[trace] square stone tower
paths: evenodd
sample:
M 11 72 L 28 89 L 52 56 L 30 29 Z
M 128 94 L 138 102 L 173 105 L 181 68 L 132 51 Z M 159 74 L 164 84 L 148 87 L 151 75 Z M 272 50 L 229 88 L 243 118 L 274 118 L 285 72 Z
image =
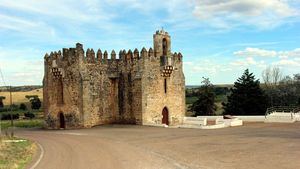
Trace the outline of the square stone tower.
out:
M 88 49 L 85 53 L 82 44 L 77 43 L 75 48 L 64 48 L 63 51 L 53 52 L 49 55 L 45 55 L 44 96 L 44 104 L 46 127 L 51 128 L 73 128 L 90 127 L 101 124 L 118 123 L 150 125 L 162 125 L 160 124 L 174 125 L 181 124 L 185 113 L 185 80 L 182 68 L 182 57 L 181 53 L 172 53 L 171 48 L 171 39 L 168 33 L 163 30 L 159 30 L 153 36 L 154 51 L 151 47 L 148 51 L 144 48 L 139 52 L 136 48 L 133 52 L 122 50 L 119 53 L 119 58 L 117 58 L 114 49 L 109 60 L 107 51 L 102 52 L 99 48 L 96 54 L 93 49 Z
M 145 60 L 143 73 L 142 80 L 142 84 L 143 120 L 143 124 L 163 124 L 172 125 L 181 124 L 185 113 L 185 78 L 183 72 L 182 61 L 182 57 L 181 53 L 177 54 L 171 52 L 171 38 L 169 34 L 163 30 L 156 31 L 156 32 L 153 36 L 153 40 L 154 52 L 153 57 L 149 50 L 149 58 Z

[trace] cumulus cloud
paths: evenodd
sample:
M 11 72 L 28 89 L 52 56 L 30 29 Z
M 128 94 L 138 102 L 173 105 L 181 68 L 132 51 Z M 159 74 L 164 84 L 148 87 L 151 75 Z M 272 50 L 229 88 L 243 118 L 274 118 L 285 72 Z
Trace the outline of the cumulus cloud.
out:
M 234 61 L 231 62 L 230 65 L 240 67 L 244 67 L 246 68 L 250 66 L 256 66 L 262 68 L 266 67 L 266 65 L 265 61 L 261 60 L 260 61 L 256 61 L 253 57 L 248 57 L 244 59 L 241 59 Z
M 254 26 L 261 29 L 266 29 L 278 26 L 285 22 L 286 19 L 292 17 L 299 16 L 299 12 L 289 4 L 289 1 L 285 0 L 247 0 L 195 0 L 195 7 L 193 12 L 196 17 L 201 21 L 206 22 L 212 26 L 220 28 L 229 28 L 236 27 L 242 25 L 249 25 Z
M 300 62 L 295 60 L 290 60 L 284 59 L 273 63 L 273 65 L 284 66 L 300 66 Z
M 22 85 L 27 84 L 25 85 L 36 84 L 40 84 L 42 83 L 43 75 L 43 58 L 41 57 L 43 52 L 32 48 L 23 48 L 11 50 L 1 50 L 5 48 L 0 46 L 0 67 L 3 73 L 5 82 L 8 85 Z M 26 53 L 26 56 L 32 56 L 29 58 L 23 59 Z M 0 86 L 4 85 L 1 79 L 0 84 Z
M 300 58 L 300 48 L 297 48 L 293 50 L 287 51 L 281 51 L 269 50 L 257 48 L 255 48 L 248 47 L 243 50 L 238 51 L 234 52 L 235 57 L 236 56 L 251 57 L 264 57 L 262 58 L 271 57 L 277 57 L 283 59 L 294 57 L 295 58 Z
M 225 64 L 219 63 L 214 61 L 210 59 L 199 59 L 201 60 L 197 60 L 197 62 L 192 62 L 186 61 L 188 62 L 183 62 L 184 66 L 184 72 L 191 73 L 204 73 L 204 71 L 207 75 L 211 76 L 215 75 L 221 72 L 228 72 L 232 71 L 231 67 Z
M 234 55 L 238 56 L 253 57 L 258 57 L 256 56 L 263 57 L 275 57 L 277 54 L 277 52 L 272 50 L 267 50 L 256 48 L 251 48 L 249 47 L 244 50 L 239 51 L 235 52 L 234 51 Z

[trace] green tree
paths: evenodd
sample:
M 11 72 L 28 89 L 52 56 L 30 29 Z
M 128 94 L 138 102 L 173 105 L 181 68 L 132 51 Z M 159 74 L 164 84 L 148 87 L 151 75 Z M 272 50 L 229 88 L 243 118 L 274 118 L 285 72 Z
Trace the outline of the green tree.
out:
M 237 79 L 238 80 L 234 83 L 234 87 L 231 89 L 231 93 L 228 97 L 228 101 L 227 103 L 223 103 L 224 111 L 223 115 L 227 114 L 234 115 L 264 115 L 266 111 L 267 105 L 267 101 L 266 97 L 264 93 L 260 87 L 260 83 L 259 80 L 256 80 L 252 72 L 250 74 L 248 69 L 246 69 L 241 77 Z
M 36 109 L 36 110 L 40 109 L 41 105 L 41 102 L 39 98 L 38 99 L 38 95 L 28 95 L 24 96 L 31 102 L 31 107 L 32 109 Z
M 41 105 L 41 102 L 39 98 L 35 98 L 30 100 L 31 102 L 31 108 L 36 110 L 40 109 Z
M 0 96 L 0 108 L 3 108 L 4 106 L 3 100 L 6 98 L 4 96 Z
M 193 103 L 191 107 L 190 106 L 190 111 L 195 112 L 195 116 L 206 115 L 214 115 L 216 108 L 215 101 L 215 97 L 214 88 L 213 86 L 210 82 L 208 78 L 203 78 L 202 85 L 199 90 L 198 97 L 197 101 Z
M 27 106 L 23 103 L 21 103 L 19 109 L 23 110 L 27 110 Z

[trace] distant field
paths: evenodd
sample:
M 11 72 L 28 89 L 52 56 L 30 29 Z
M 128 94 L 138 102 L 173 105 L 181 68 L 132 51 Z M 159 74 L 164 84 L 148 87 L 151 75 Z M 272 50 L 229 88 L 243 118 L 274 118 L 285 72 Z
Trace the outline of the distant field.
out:
M 233 86 L 233 84 L 214 84 L 214 87 L 225 87 L 232 88 Z M 199 85 L 186 85 L 186 89 L 191 89 L 198 88 L 201 86 Z
M 20 91 L 21 92 L 12 92 L 13 104 L 15 104 L 19 105 L 21 103 L 27 103 L 30 101 L 26 98 L 24 97 L 27 95 L 38 95 L 38 96 L 41 100 L 42 102 L 43 96 L 43 89 L 41 88 L 39 89 L 37 89 L 29 91 L 24 92 Z M 3 100 L 4 104 L 5 105 L 9 105 L 10 99 L 10 93 L 8 92 L 0 92 L 0 96 L 3 96 L 7 98 Z

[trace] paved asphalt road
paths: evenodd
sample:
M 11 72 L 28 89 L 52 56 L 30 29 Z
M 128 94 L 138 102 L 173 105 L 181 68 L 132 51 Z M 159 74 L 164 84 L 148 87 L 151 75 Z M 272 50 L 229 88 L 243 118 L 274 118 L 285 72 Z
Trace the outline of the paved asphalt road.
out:
M 249 168 L 253 169 L 264 168 L 300 168 L 300 123 L 288 124 L 276 124 L 250 123 L 245 126 L 214 130 L 184 129 L 164 128 L 139 126 L 121 125 L 113 125 L 101 126 L 90 129 L 72 130 L 23 130 L 17 131 L 17 136 L 28 138 L 35 141 L 41 145 L 43 150 L 43 156 L 36 168 L 43 169 L 92 169 L 96 168 L 101 169 L 134 169 L 205 168 Z M 38 157 L 33 160 L 37 161 Z

